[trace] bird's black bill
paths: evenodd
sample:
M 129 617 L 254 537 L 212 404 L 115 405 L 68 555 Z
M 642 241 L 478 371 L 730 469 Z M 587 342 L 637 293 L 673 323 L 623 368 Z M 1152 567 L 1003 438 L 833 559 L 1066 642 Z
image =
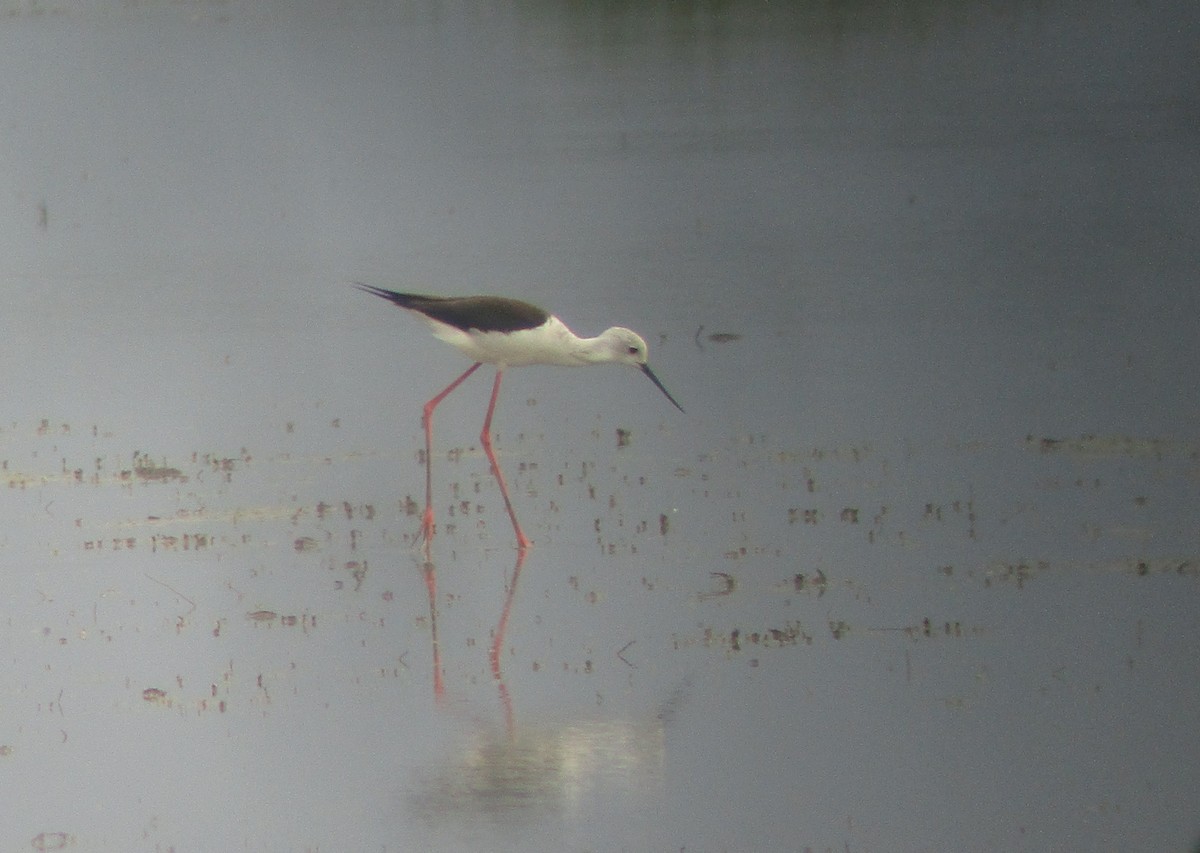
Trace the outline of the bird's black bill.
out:
M 682 412 L 684 411 L 678 402 L 672 396 L 663 385 L 647 364 L 640 365 L 643 372 L 667 398 L 674 406 Z

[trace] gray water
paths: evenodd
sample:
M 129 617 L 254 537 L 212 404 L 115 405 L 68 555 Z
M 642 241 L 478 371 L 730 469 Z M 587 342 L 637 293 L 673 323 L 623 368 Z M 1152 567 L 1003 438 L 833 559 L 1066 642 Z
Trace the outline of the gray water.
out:
M 1196 433 L 1200 246 L 1200 12 L 1190 3 L 419 3 L 413 4 L 119 3 L 0 5 L 0 294 L 0 356 L 7 381 L 0 419 L 4 675 L 0 683 L 0 847 L 7 850 L 683 850 L 687 851 L 1186 850 L 1199 842 L 1200 441 Z M 446 294 L 499 293 L 545 305 L 581 334 L 620 324 L 640 331 L 681 415 L 637 372 L 617 368 L 512 370 L 503 381 L 494 440 L 532 547 L 523 561 L 478 439 L 493 372 L 485 367 L 438 408 L 432 478 L 438 531 L 427 552 L 417 540 L 425 484 L 421 406 L 468 365 L 407 314 L 347 284 Z

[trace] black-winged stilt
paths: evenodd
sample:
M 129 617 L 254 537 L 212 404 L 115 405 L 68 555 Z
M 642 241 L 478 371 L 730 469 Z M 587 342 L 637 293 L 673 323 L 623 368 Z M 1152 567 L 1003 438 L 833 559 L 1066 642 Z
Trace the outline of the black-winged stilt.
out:
M 496 365 L 497 371 L 480 438 L 498 484 L 517 539 L 518 550 L 524 551 L 531 544 L 520 526 L 492 446 L 490 428 L 504 371 L 510 367 L 537 365 L 580 366 L 607 363 L 628 364 L 641 370 L 678 410 L 684 411 L 647 364 L 647 344 L 637 333 L 625 328 L 613 326 L 594 338 L 582 338 L 574 334 L 559 318 L 525 301 L 493 296 L 445 297 L 400 293 L 355 282 L 357 288 L 385 299 L 416 314 L 425 321 L 437 338 L 453 346 L 475 362 L 462 374 L 424 405 L 422 420 L 426 439 L 426 503 L 421 532 L 428 545 L 435 531 L 432 503 L 432 415 L 438 404 L 484 363 Z

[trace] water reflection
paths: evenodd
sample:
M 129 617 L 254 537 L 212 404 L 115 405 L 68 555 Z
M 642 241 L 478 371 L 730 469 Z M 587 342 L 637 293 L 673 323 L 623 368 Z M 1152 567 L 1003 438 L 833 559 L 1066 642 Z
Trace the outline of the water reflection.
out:
M 436 574 L 436 569 L 426 550 L 426 559 L 422 566 L 422 573 L 427 588 L 430 626 L 433 682 L 434 699 L 440 703 L 444 698 L 444 675 L 440 652 L 440 646 L 438 636 L 437 583 Z
M 518 584 L 528 551 L 522 548 L 516 550 L 515 562 L 500 615 L 492 633 L 493 639 L 489 649 L 489 660 L 493 676 L 498 684 L 506 719 L 511 720 L 511 705 L 503 679 L 500 658 L 509 619 Z M 425 559 L 421 566 L 422 574 L 427 590 L 429 614 L 434 697 L 440 703 L 445 699 L 444 670 L 441 658 L 438 628 L 437 581 L 436 567 L 431 557 L 431 550 L 427 537 L 424 546 Z
M 417 776 L 418 791 L 408 801 L 413 814 L 431 823 L 451 823 L 484 816 L 504 822 L 522 822 L 552 816 L 570 817 L 578 815 L 588 799 L 603 793 L 635 798 L 658 790 L 661 784 L 665 751 L 663 721 L 657 718 L 649 720 L 591 720 L 544 726 L 528 726 L 513 731 L 492 729 L 475 731 L 442 766 Z
M 574 720 L 559 724 L 518 725 L 501 662 L 507 629 L 528 550 L 517 548 L 512 573 L 488 651 L 491 675 L 496 683 L 502 726 L 473 723 L 465 740 L 459 741 L 438 767 L 417 774 L 409 806 L 416 815 L 430 823 L 450 823 L 483 817 L 507 823 L 578 815 L 584 802 L 597 795 L 631 797 L 661 789 L 665 748 L 664 723 L 670 716 L 668 709 L 643 720 L 607 719 Z M 436 567 L 426 546 L 422 571 L 428 594 L 434 696 L 439 706 L 447 710 L 445 675 L 439 647 Z
M 514 722 L 511 697 L 504 681 L 500 660 L 509 618 L 522 568 L 528 551 L 523 548 L 518 548 L 511 582 L 509 583 L 500 617 L 493 632 L 493 640 L 489 650 L 489 658 L 493 676 L 497 683 L 501 703 L 505 718 L 505 730 L 511 733 L 514 729 Z

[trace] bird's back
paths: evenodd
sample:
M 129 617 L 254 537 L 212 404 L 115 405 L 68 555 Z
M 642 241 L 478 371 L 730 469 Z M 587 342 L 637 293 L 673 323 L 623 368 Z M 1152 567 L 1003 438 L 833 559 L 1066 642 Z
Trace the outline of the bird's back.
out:
M 484 332 L 508 332 L 535 328 L 544 324 L 548 318 L 548 313 L 534 305 L 520 300 L 491 296 L 444 297 L 396 292 L 358 283 L 359 288 L 386 299 L 403 308 L 417 312 L 429 318 L 464 331 L 473 330 Z

